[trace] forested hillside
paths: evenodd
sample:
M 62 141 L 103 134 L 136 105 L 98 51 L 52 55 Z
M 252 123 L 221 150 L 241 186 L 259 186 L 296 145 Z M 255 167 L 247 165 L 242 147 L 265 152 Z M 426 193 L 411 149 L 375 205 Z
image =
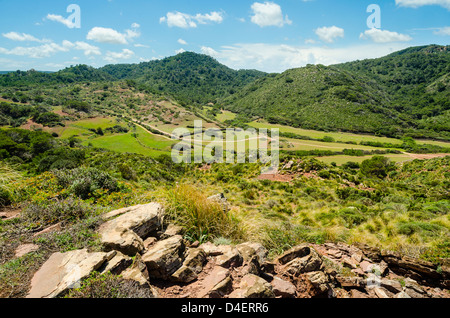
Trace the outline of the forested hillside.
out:
M 100 69 L 118 79 L 126 79 L 132 81 L 145 87 L 153 93 L 164 92 L 172 95 L 185 105 L 190 104 L 205 104 L 211 102 L 216 102 L 220 99 L 237 91 L 247 84 L 251 83 L 256 79 L 265 76 L 265 73 L 253 70 L 245 70 L 235 71 L 219 63 L 209 56 L 189 52 L 185 52 L 178 55 L 161 60 L 147 62 L 136 65 L 109 65 Z
M 178 101 L 181 106 L 199 108 L 213 102 L 216 111 L 224 108 L 240 115 L 236 124 L 262 118 L 274 124 L 283 124 L 295 127 L 328 131 L 343 131 L 374 134 L 392 137 L 437 138 L 450 140 L 450 51 L 449 46 L 431 46 L 411 48 L 378 59 L 359 61 L 326 67 L 321 65 L 292 69 L 280 74 L 268 74 L 253 70 L 232 70 L 206 55 L 187 52 L 163 59 L 137 64 L 107 65 L 99 70 L 82 64 L 54 73 L 37 72 L 32 70 L 25 72 L 19 71 L 0 75 L 0 87 L 38 87 L 61 84 L 67 85 L 79 83 L 106 83 L 121 81 L 143 93 L 168 96 Z
M 278 75 L 270 75 L 248 86 L 237 94 L 224 100 L 223 105 L 228 109 L 237 113 L 242 113 L 249 117 L 262 117 L 271 122 L 312 129 L 375 133 L 388 136 L 396 136 L 407 135 L 417 137 L 444 137 L 448 139 L 450 135 L 449 117 L 450 103 L 450 47 L 428 46 L 404 50 L 379 59 L 359 61 L 327 67 L 321 66 L 308 66 L 304 68 L 290 70 Z

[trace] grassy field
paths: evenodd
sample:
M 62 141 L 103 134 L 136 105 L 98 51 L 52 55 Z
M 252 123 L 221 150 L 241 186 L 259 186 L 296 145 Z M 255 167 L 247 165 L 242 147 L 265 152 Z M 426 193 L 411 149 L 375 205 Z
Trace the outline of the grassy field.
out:
M 334 138 L 338 142 L 347 142 L 351 141 L 359 143 L 362 141 L 382 142 L 386 143 L 401 144 L 400 140 L 392 138 L 372 136 L 368 135 L 361 135 L 349 133 L 331 132 L 324 132 L 320 131 L 308 130 L 287 126 L 271 124 L 264 122 L 258 122 L 255 121 L 248 124 L 255 128 L 265 128 L 269 129 L 274 128 L 278 128 L 280 131 L 280 133 L 293 133 L 299 135 L 313 138 L 317 139 L 321 139 L 327 136 Z
M 86 145 L 90 144 L 97 148 L 102 148 L 115 151 L 121 153 L 135 153 L 153 157 L 165 154 L 170 154 L 171 150 L 172 141 L 148 133 L 138 126 L 136 129 L 137 138 L 133 137 L 134 132 L 130 132 L 125 134 L 117 134 L 89 139 L 82 143 Z
M 318 157 L 317 159 L 328 164 L 330 164 L 334 162 L 339 166 L 340 166 L 350 161 L 353 162 L 362 163 L 364 160 L 371 159 L 373 156 L 354 157 L 342 155 L 337 155 L 339 156 Z M 388 155 L 383 155 L 383 156 L 388 158 L 393 162 L 403 162 L 413 159 L 409 156 L 404 154 L 386 154 Z
M 323 150 L 338 151 L 342 151 L 345 149 L 355 149 L 371 151 L 372 150 L 379 150 L 383 148 L 372 147 L 368 146 L 356 145 L 340 143 L 331 143 L 316 141 L 302 140 L 287 138 L 280 138 L 280 142 L 282 143 L 282 150 L 290 151 L 305 150 Z M 283 140 L 285 141 L 283 144 Z
M 233 113 L 229 111 L 222 111 L 220 115 L 219 113 L 216 117 L 217 120 L 221 122 L 225 122 L 227 120 L 232 120 L 236 118 L 236 114 Z

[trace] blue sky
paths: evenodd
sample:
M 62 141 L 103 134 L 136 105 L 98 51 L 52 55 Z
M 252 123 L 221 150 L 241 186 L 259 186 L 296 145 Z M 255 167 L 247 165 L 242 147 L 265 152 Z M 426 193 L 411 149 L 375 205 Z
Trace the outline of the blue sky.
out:
M 281 72 L 287 69 L 312 64 L 333 64 L 360 59 L 379 57 L 410 46 L 433 44 L 448 45 L 450 38 L 450 0 L 276 0 L 272 1 L 224 0 L 157 0 L 69 0 L 42 0 L 38 1 L 20 0 L 0 0 L 0 71 L 32 69 L 54 71 L 76 64 L 86 64 L 98 67 L 108 64 L 123 63 L 137 63 L 171 56 L 184 51 L 190 51 L 211 55 L 223 64 L 235 69 L 256 69 L 269 72 Z M 375 11 L 367 12 L 368 6 L 376 4 Z

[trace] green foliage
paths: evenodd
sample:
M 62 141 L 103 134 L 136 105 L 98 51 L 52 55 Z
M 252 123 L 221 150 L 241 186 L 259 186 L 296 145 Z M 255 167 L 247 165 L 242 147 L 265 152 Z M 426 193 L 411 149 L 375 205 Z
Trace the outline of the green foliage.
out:
M 98 196 L 97 192 L 102 190 L 111 193 L 120 191 L 118 181 L 106 172 L 93 168 L 86 168 L 82 167 L 71 170 L 58 170 L 54 171 L 56 177 L 59 183 L 63 188 L 68 189 L 68 193 L 73 194 L 83 199 L 86 199 Z
M 388 158 L 380 156 L 375 156 L 370 159 L 363 161 L 361 165 L 361 172 L 365 175 L 369 177 L 384 178 L 388 175 L 388 173 L 394 169 L 394 164 L 390 162 Z
M 42 202 L 29 204 L 22 212 L 22 217 L 31 223 L 36 224 L 49 225 L 62 222 L 67 223 L 75 223 L 92 216 L 96 215 L 96 208 L 83 202 L 82 200 L 71 197 L 65 199 L 58 199 L 52 202 Z
M 154 298 L 154 296 L 151 289 L 147 287 L 141 287 L 137 281 L 125 280 L 118 276 L 109 273 L 101 274 L 97 272 L 93 272 L 89 277 L 81 282 L 80 287 L 69 291 L 69 292 L 64 298 L 102 299 L 105 298 Z
M 100 70 L 109 74 L 120 80 L 126 79 L 131 86 L 137 85 L 138 89 L 143 90 L 149 93 L 165 93 L 173 96 L 184 105 L 189 104 L 205 104 L 211 102 L 216 102 L 221 98 L 230 94 L 256 79 L 265 75 L 265 73 L 256 71 L 235 71 L 219 63 L 212 58 L 206 55 L 202 55 L 189 52 L 187 52 L 161 60 L 147 62 L 134 65 L 107 65 Z
M 237 93 L 226 98 L 222 103 L 227 109 L 250 118 L 264 118 L 270 123 L 326 131 L 343 131 L 373 133 L 393 137 L 400 136 L 423 137 L 428 136 L 450 138 L 449 118 L 450 96 L 448 71 L 450 63 L 449 46 L 429 46 L 407 49 L 379 59 L 359 61 L 327 67 L 320 65 L 289 70 L 281 74 L 260 78 Z

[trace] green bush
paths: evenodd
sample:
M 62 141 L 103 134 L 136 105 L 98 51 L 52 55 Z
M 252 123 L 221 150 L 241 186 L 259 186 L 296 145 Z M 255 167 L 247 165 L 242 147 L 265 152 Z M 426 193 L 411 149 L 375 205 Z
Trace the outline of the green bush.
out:
M 67 223 L 73 223 L 87 218 L 90 216 L 97 214 L 97 209 L 81 200 L 70 197 L 62 200 L 57 200 L 53 202 L 31 203 L 22 211 L 22 217 L 30 223 L 39 224 L 55 224 L 60 222 Z
M 338 211 L 337 215 L 342 218 L 345 222 L 346 227 L 351 228 L 361 224 L 367 220 L 367 218 L 363 215 L 354 207 L 347 207 L 349 208 L 345 208 Z
M 155 298 L 150 288 L 140 286 L 138 282 L 129 280 L 125 280 L 119 276 L 116 276 L 109 273 L 101 274 L 97 272 L 93 272 L 90 277 L 81 282 L 81 287 L 72 290 L 64 297 L 67 298 L 103 299 L 110 298 Z
M 7 190 L 0 187 L 0 207 L 7 206 L 11 204 L 12 202 L 11 198 L 11 194 Z
M 83 199 L 87 199 L 95 196 L 95 192 L 98 190 L 105 190 L 111 193 L 114 192 L 119 192 L 119 188 L 118 181 L 106 172 L 101 171 L 95 168 L 86 168 L 82 167 L 71 170 L 56 170 L 55 175 L 58 181 L 59 185 L 67 189 L 69 193 L 73 194 Z
M 395 166 L 388 158 L 380 156 L 374 156 L 373 158 L 363 161 L 361 165 L 361 172 L 368 177 L 385 178 L 389 172 L 395 169 Z

